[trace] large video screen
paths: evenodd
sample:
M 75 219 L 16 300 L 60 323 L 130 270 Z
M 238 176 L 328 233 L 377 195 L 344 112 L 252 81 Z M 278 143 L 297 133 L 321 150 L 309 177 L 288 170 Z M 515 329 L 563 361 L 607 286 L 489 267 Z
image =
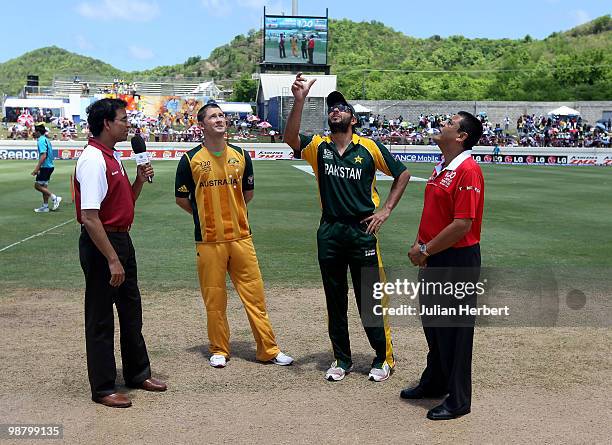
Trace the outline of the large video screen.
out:
M 328 26 L 328 18 L 322 17 L 282 16 L 264 15 L 264 63 L 300 64 L 309 65 L 327 65 Z

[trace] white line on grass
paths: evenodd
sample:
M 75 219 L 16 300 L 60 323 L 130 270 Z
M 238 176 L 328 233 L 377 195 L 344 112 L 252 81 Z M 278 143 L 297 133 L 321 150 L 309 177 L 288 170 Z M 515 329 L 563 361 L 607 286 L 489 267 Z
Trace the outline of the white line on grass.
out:
M 30 236 L 24 239 L 7 246 L 1 249 L 0 248 L 0 252 L 2 252 L 10 248 L 27 241 L 34 238 L 42 235 L 54 229 L 58 228 L 67 224 L 75 220 L 75 218 L 71 218 L 71 219 L 64 222 L 41 232 Z

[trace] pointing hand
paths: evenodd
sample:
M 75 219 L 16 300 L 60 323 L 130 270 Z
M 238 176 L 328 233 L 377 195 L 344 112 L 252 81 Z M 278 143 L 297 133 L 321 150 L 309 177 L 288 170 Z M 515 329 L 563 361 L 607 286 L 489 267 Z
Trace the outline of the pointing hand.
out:
M 292 85 L 291 90 L 293 95 L 296 100 L 304 100 L 307 96 L 309 92 L 311 87 L 317 79 L 313 78 L 307 81 L 303 76 L 303 73 L 299 72 L 296 76 L 294 83 Z

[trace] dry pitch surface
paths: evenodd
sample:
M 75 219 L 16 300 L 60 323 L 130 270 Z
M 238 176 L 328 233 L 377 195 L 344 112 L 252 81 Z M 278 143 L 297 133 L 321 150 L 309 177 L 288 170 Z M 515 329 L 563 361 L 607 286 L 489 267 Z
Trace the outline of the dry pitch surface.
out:
M 551 443 L 605 443 L 612 436 L 610 390 L 612 336 L 609 329 L 583 328 L 478 328 L 475 338 L 473 413 L 458 420 L 434 423 L 425 419 L 426 410 L 438 401 L 405 402 L 399 398 L 400 389 L 417 381 L 425 361 L 425 340 L 420 329 L 404 327 L 393 330 L 398 369 L 389 381 L 377 384 L 366 380 L 372 354 L 352 303 L 349 316 L 355 369 L 343 382 L 327 383 L 322 375 L 332 359 L 327 335 L 323 293 L 318 289 L 284 290 L 268 289 L 268 307 L 280 346 L 297 359 L 291 368 L 262 364 L 254 361 L 254 346 L 246 317 L 236 294 L 231 295 L 228 311 L 232 333 L 233 356 L 225 369 L 212 369 L 208 364 L 205 317 L 197 290 L 166 293 L 143 292 L 144 330 L 155 376 L 167 381 L 170 389 L 161 395 L 128 389 L 134 407 L 125 410 L 107 408 L 90 401 L 85 361 L 82 298 L 81 292 L 24 289 L 7 293 L 0 308 L 3 336 L 0 370 L 0 423 L 63 423 L 65 442 L 72 443 L 268 443 L 366 443 L 460 443 L 469 442 L 492 443 L 526 442 Z

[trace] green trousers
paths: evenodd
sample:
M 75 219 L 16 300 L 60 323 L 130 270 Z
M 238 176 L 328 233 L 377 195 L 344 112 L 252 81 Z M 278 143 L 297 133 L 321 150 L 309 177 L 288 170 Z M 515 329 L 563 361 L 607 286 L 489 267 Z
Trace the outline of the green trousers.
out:
M 335 358 L 341 367 L 348 369 L 352 364 L 348 325 L 348 292 L 347 269 L 350 270 L 357 305 L 362 323 L 370 344 L 376 353 L 372 366 L 380 366 L 385 360 L 393 368 L 394 362 L 390 330 L 386 318 L 381 315 L 374 315 L 374 305 L 382 303 L 372 297 L 374 282 L 384 282 L 384 273 L 376 236 L 365 233 L 366 224 L 322 220 L 317 233 L 318 257 L 326 299 L 328 319 L 328 330 Z

